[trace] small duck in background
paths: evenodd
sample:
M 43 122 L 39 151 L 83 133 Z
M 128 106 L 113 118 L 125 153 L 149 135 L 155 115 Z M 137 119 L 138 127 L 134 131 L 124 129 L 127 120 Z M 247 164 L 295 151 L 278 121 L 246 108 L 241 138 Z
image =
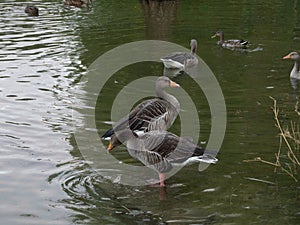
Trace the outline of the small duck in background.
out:
M 285 59 L 290 59 L 294 61 L 294 65 L 290 73 L 290 78 L 291 78 L 295 79 L 300 80 L 300 57 L 299 53 L 295 52 L 292 52 L 282 58 Z
M 197 41 L 194 39 L 193 38 L 190 42 L 191 52 L 176 52 L 172 53 L 169 55 L 165 56 L 160 59 L 163 63 L 166 68 L 171 69 L 178 69 L 183 70 L 187 67 L 191 67 L 199 63 L 196 55 L 197 45 Z
M 28 5 L 27 7 L 26 5 L 25 11 L 24 9 L 25 13 L 26 13 L 30 16 L 39 16 L 39 11 L 37 7 L 32 5 Z
M 235 39 L 229 40 L 224 40 L 224 35 L 223 31 L 218 31 L 210 38 L 214 38 L 218 36 L 220 37 L 220 40 L 216 43 L 219 45 L 225 48 L 231 48 L 229 49 L 240 48 L 247 48 L 248 46 L 248 41 Z
M 64 4 L 70 6 L 72 6 L 79 7 L 79 8 L 83 6 L 84 4 L 88 5 L 92 3 L 92 0 L 64 0 Z

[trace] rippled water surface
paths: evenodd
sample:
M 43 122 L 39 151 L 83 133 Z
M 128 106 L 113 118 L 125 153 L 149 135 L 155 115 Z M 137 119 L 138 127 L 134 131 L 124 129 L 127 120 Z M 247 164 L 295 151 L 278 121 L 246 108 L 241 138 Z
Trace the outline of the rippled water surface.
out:
M 288 124 L 290 119 L 298 120 L 293 111 L 298 92 L 293 90 L 288 77 L 293 62 L 281 60 L 283 56 L 293 50 L 299 50 L 299 3 L 295 1 L 190 1 L 94 1 L 92 6 L 83 8 L 65 7 L 61 1 L 23 1 L 5 0 L 0 2 L 0 215 L 2 224 L 218 224 L 300 224 L 299 184 L 282 172 L 273 173 L 273 167 L 258 163 L 246 163 L 242 161 L 259 156 L 271 161 L 278 149 L 278 131 L 274 125 L 271 96 L 276 98 L 281 109 L 281 121 Z M 225 139 L 218 155 L 219 162 L 202 172 L 198 172 L 198 165 L 189 165 L 166 181 L 166 189 L 149 186 L 128 186 L 113 182 L 102 174 L 105 169 L 94 170 L 91 162 L 83 157 L 75 135 L 76 130 L 102 133 L 110 127 L 110 112 L 114 99 L 120 90 L 130 82 L 139 78 L 162 75 L 163 67 L 161 63 L 149 62 L 138 63 L 125 67 L 114 74 L 101 91 L 96 107 L 91 110 L 94 115 L 81 113 L 90 107 L 89 98 L 100 93 L 88 92 L 82 80 L 88 73 L 89 66 L 100 56 L 109 50 L 129 42 L 152 39 L 165 40 L 187 47 L 191 38 L 197 39 L 199 44 L 198 54 L 212 70 L 223 91 L 227 110 L 227 126 Z M 186 73 L 173 78 L 193 99 L 198 110 L 201 126 L 199 144 L 205 145 L 210 135 L 210 110 L 204 94 Z M 209 37 L 220 28 L 228 38 L 243 38 L 250 41 L 250 51 L 245 52 L 222 49 L 216 46 L 216 40 Z M 126 152 L 124 147 L 120 147 L 111 154 L 123 163 L 136 164 Z M 29 3 L 39 6 L 40 16 L 32 17 L 25 15 L 24 8 Z M 97 157 L 107 153 L 100 151 L 92 141 L 84 143 Z M 178 133 L 181 127 L 178 120 L 171 130 Z M 92 116 L 96 117 L 94 126 L 85 123 Z M 135 93 L 134 88 L 126 91 Z

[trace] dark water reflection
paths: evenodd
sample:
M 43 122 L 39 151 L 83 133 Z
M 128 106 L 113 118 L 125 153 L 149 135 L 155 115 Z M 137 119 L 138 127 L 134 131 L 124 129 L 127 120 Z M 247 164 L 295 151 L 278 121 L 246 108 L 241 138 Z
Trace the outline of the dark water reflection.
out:
M 142 0 L 140 1 L 143 12 L 145 17 L 146 31 L 146 35 L 149 39 L 158 40 L 169 40 L 172 34 L 173 23 L 176 17 L 177 8 L 180 1 L 156 1 Z
M 23 12 L 27 2 L 8 0 L 0 3 L 0 150 L 0 216 L 3 224 L 223 224 L 298 224 L 300 220 L 299 185 L 280 171 L 275 176 L 272 168 L 266 165 L 242 162 L 259 156 L 272 161 L 278 148 L 277 130 L 274 126 L 270 95 L 277 99 L 282 111 L 282 122 L 287 125 L 291 119 L 299 120 L 293 113 L 295 101 L 299 93 L 292 88 L 288 75 L 293 63 L 282 60 L 282 56 L 293 50 L 298 50 L 299 5 L 298 1 L 213 1 L 94 1 L 92 8 L 65 8 L 60 1 L 33 1 L 40 9 L 40 17 L 29 17 Z M 90 93 L 85 93 L 79 81 L 86 73 L 88 66 L 100 55 L 113 48 L 128 42 L 147 39 L 163 39 L 186 46 L 191 38 L 197 38 L 199 45 L 199 56 L 209 65 L 219 82 L 224 94 L 228 116 L 227 130 L 223 145 L 218 156 L 220 162 L 199 174 L 197 165 L 187 166 L 168 180 L 166 189 L 147 187 L 130 187 L 110 182 L 90 167 L 90 162 L 82 157 L 74 137 L 74 129 L 82 126 L 85 117 L 90 115 L 79 115 L 75 108 L 86 107 L 85 101 Z M 162 75 L 163 69 L 161 64 L 147 62 L 129 66 L 116 73 L 108 82 L 103 91 L 104 101 L 95 109 L 99 134 L 110 127 L 110 108 L 115 95 L 130 81 L 141 77 Z M 210 131 L 210 111 L 205 97 L 186 74 L 180 74 L 173 79 L 190 92 L 198 107 L 201 125 L 200 144 L 207 141 Z M 263 51 L 239 52 L 219 48 L 210 37 L 218 29 L 223 30 L 228 38 L 243 38 L 249 40 L 254 49 L 259 46 Z M 123 162 L 133 163 L 124 149 L 120 148 L 111 154 Z M 171 130 L 176 133 L 181 128 L 178 121 Z M 79 98 L 73 93 L 83 91 Z

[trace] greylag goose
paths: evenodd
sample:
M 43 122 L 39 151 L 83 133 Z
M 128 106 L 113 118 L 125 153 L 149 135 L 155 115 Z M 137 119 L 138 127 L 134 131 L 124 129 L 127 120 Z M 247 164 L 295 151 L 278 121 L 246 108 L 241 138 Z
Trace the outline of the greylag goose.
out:
M 170 172 L 174 166 L 179 165 L 184 166 L 193 162 L 216 163 L 218 160 L 211 155 L 207 154 L 205 149 L 196 145 L 195 143 L 188 139 L 180 137 L 167 131 L 162 131 L 156 130 L 145 133 L 139 136 L 130 130 L 126 129 L 113 135 L 107 149 L 109 151 L 125 142 L 129 153 L 132 157 L 137 159 L 146 166 L 153 169 L 159 173 L 159 178 L 160 186 L 165 186 L 164 179 L 165 181 L 165 173 Z
M 186 52 L 176 52 L 161 58 L 160 60 L 161 60 L 166 68 L 171 69 L 179 69 L 183 70 L 187 67 L 191 67 L 199 63 L 196 55 L 197 45 L 197 41 L 194 39 L 192 39 L 190 43 L 191 51 L 190 53 Z
M 294 65 L 293 68 L 290 73 L 290 78 L 294 78 L 295 79 L 300 80 L 300 73 L 299 69 L 300 63 L 300 55 L 296 52 L 292 52 L 282 58 L 285 59 L 290 59 L 294 61 Z
M 229 40 L 225 40 L 224 37 L 224 33 L 222 31 L 218 31 L 210 38 L 214 38 L 218 36 L 220 37 L 220 40 L 216 43 L 219 45 L 225 48 L 231 48 L 229 49 L 240 48 L 247 48 L 248 42 L 249 41 L 235 39 Z
M 130 128 L 132 130 L 136 131 L 138 130 L 146 132 L 152 130 L 166 130 L 171 127 L 177 116 L 179 112 L 180 105 L 177 99 L 173 96 L 169 94 L 165 91 L 165 88 L 170 87 L 179 87 L 181 86 L 172 81 L 167 77 L 162 76 L 157 79 L 156 84 L 156 92 L 157 98 L 146 100 L 141 103 L 137 106 L 126 116 L 121 119 L 116 123 L 114 127 L 105 132 L 102 136 L 103 139 L 109 139 L 113 135 L 115 131 L 118 131 Z
M 39 11 L 37 7 L 36 6 L 28 5 L 30 6 L 26 6 L 25 11 L 24 9 L 25 13 L 26 13 L 30 16 L 39 16 Z

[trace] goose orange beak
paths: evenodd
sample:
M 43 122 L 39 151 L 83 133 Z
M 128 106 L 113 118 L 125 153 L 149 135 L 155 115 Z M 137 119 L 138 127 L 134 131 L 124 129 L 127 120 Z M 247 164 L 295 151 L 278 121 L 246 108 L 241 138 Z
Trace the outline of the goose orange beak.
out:
M 289 53 L 288 55 L 284 56 L 283 59 L 290 59 L 291 57 Z
M 180 85 L 173 81 L 170 81 L 170 85 L 168 86 L 173 87 L 180 87 Z
M 110 144 L 109 142 L 108 148 L 107 146 L 107 151 L 110 152 L 114 147 L 111 142 Z

